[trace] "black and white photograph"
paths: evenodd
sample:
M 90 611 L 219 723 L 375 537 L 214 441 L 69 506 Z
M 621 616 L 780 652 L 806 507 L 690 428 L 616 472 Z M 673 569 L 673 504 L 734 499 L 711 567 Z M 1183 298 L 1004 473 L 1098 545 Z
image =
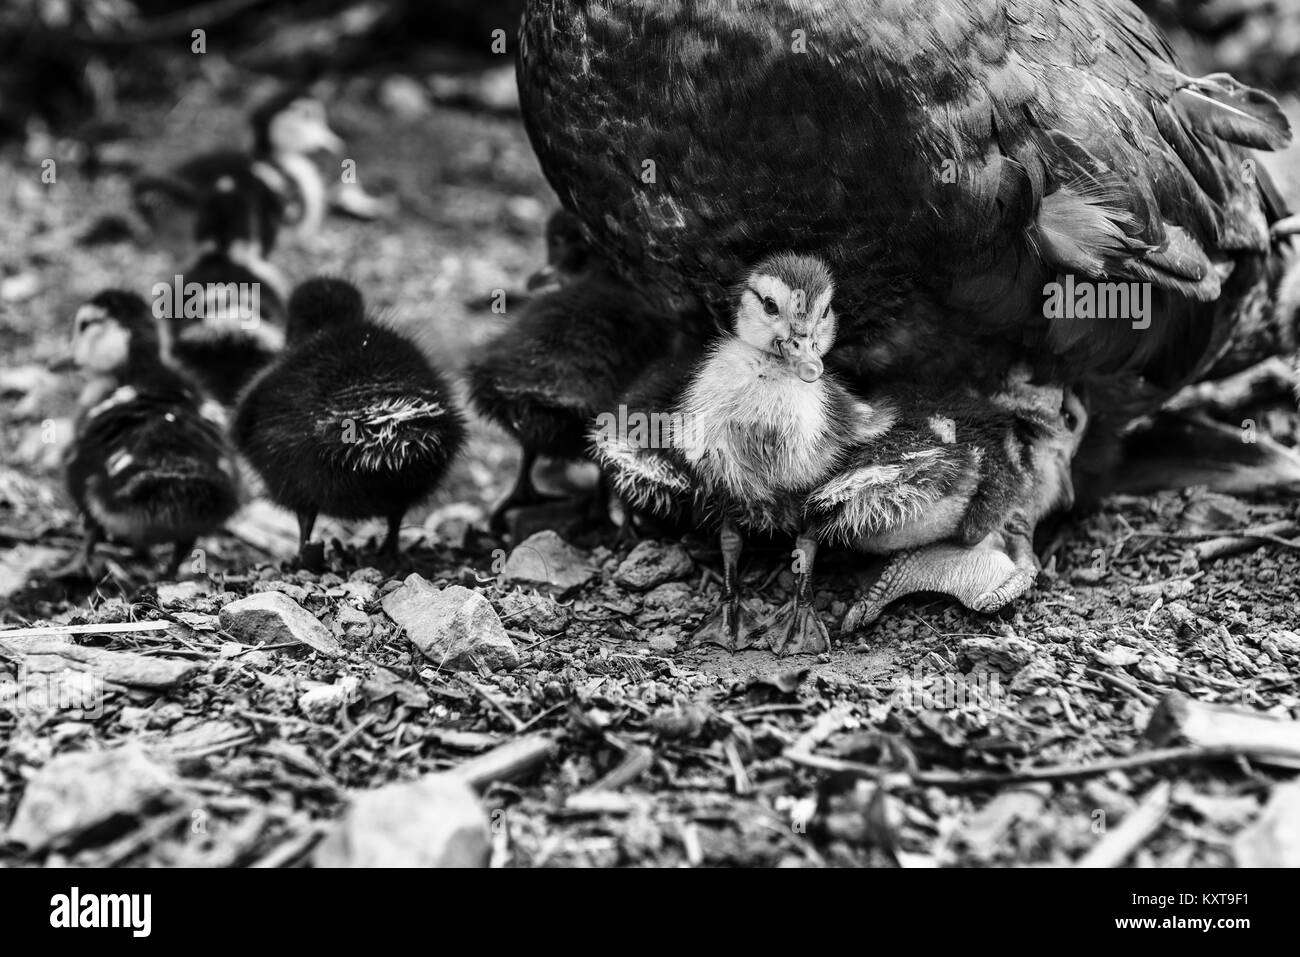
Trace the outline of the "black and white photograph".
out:
M 1070 915 L 1117 939 L 1145 928 L 1232 935 L 1251 929 L 1254 893 L 1223 870 L 1300 866 L 1300 2 L 1287 0 L 6 0 L 0 3 L 0 870 L 51 886 L 23 923 L 140 939 L 185 914 L 117 884 L 167 891 L 170 873 L 268 870 L 257 899 L 302 892 L 320 869 L 800 869 L 1016 872 L 1108 871 L 1126 890 L 1072 899 Z M 973 898 L 995 908 L 997 882 L 962 874 Z M 901 893 L 922 875 L 874 875 Z

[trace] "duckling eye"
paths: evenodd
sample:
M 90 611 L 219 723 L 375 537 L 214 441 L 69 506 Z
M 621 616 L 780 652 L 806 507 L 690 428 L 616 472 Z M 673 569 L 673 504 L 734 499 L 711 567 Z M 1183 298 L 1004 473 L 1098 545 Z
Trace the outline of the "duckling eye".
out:
M 779 307 L 773 298 L 769 297 L 764 297 L 762 303 L 765 313 L 769 316 L 775 316 L 779 314 Z
M 1079 423 L 1078 417 L 1071 411 L 1067 407 L 1063 406 L 1062 411 L 1063 420 L 1067 431 L 1072 432 L 1076 429 Z

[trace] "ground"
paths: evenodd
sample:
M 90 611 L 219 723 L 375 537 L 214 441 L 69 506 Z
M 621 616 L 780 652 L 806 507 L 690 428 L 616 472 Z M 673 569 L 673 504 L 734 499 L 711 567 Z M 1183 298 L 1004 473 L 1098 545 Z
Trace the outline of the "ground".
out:
M 80 299 L 109 284 L 144 292 L 182 267 L 168 251 L 125 241 L 84 247 L 74 240 L 98 217 L 127 208 L 129 176 L 114 163 L 156 168 L 191 150 L 240 136 L 244 87 L 234 97 L 209 78 L 191 78 L 179 102 L 130 105 L 131 135 L 115 144 L 100 176 L 87 175 L 75 142 L 37 136 L 4 154 L 0 171 L 0 535 L 0 627 L 164 621 L 158 630 L 77 635 L 80 644 L 192 665 L 184 679 L 163 687 L 110 681 L 93 709 L 36 707 L 11 680 L 39 667 L 19 650 L 0 657 L 0 864 L 291 865 L 307 861 L 349 802 L 349 793 L 451 769 L 507 743 L 542 743 L 536 757 L 484 790 L 494 863 L 505 865 L 1068 865 L 1092 851 L 1140 865 L 1247 864 L 1283 807 L 1262 813 L 1288 761 L 1237 741 L 1236 759 L 1126 760 L 1166 743 L 1150 725 L 1166 694 L 1295 720 L 1300 711 L 1300 548 L 1257 541 L 1217 558 L 1195 549 L 1215 536 L 1297 517 L 1294 498 L 1225 499 L 1195 492 L 1117 499 L 1075 526 L 1031 593 L 1000 617 L 977 616 L 941 599 L 902 601 L 865 634 L 839 636 L 830 655 L 786 659 L 690 647 L 690 634 L 717 594 L 718 553 L 706 540 L 687 537 L 685 562 L 666 538 L 641 549 L 670 571 L 628 585 L 627 551 L 606 528 L 564 527 L 592 579 L 549 598 L 501 567 L 510 545 L 464 527 L 506 490 L 517 456 L 506 436 L 478 420 L 456 471 L 426 507 L 408 517 L 401 569 L 374 569 L 374 525 L 326 525 L 340 544 L 325 575 L 287 570 L 289 517 L 258 509 L 231 534 L 202 542 L 203 571 L 181 584 L 157 581 L 158 567 L 110 549 L 111 572 L 91 589 L 54 584 L 41 573 L 75 548 L 79 527 L 60 488 L 57 461 L 77 383 L 32 386 L 35 370 L 63 349 L 70 317 Z M 344 273 L 448 370 L 510 320 L 482 307 L 496 288 L 513 295 L 542 260 L 541 223 L 554 203 L 515 115 L 455 105 L 402 119 L 376 77 L 360 76 L 326 90 L 329 111 L 369 192 L 398 198 L 397 215 L 369 223 L 333 216 L 314 244 L 288 245 L 276 259 L 290 277 Z M 478 590 L 501 616 L 520 657 L 513 671 L 451 672 L 426 659 L 381 605 L 409 573 Z M 343 649 L 334 657 L 288 641 L 263 647 L 222 630 L 218 612 L 233 600 L 264 591 L 282 591 L 323 623 Z M 105 790 L 79 797 L 56 781 L 59 755 L 140 745 L 133 759 L 168 783 L 153 790 L 87 778 Z M 36 781 L 74 818 L 88 804 L 122 802 L 122 814 L 32 848 L 16 832 Z M 789 596 L 786 546 L 770 544 L 746 553 L 745 583 L 772 608 Z M 835 622 L 873 569 L 845 554 L 825 562 L 816 603 Z M 1117 829 L 1140 805 L 1157 819 L 1136 835 Z M 41 181 L 45 159 L 55 160 L 56 182 Z

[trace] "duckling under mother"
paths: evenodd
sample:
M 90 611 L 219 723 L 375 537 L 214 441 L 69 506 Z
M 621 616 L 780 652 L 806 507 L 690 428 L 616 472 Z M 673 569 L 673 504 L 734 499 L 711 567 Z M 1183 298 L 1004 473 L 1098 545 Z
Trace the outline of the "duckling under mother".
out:
M 1281 261 L 1268 227 L 1286 212 L 1264 169 L 1242 176 L 1250 149 L 1278 149 L 1290 139 L 1287 123 L 1273 99 L 1222 74 L 1199 78 L 1183 73 L 1156 28 L 1127 0 L 704 0 L 673 5 L 631 0 L 527 0 L 517 72 L 525 123 L 546 176 L 628 281 L 680 312 L 702 302 L 721 325 L 729 288 L 750 264 L 785 248 L 820 255 L 839 280 L 841 364 L 855 374 L 947 381 L 1001 361 L 998 345 L 1025 343 L 1035 363 L 1088 386 L 1090 429 L 1079 463 L 1097 468 L 1109 461 L 1120 429 L 1208 370 L 1253 302 L 1272 297 Z M 1043 287 L 1063 273 L 1084 280 L 1147 283 L 1153 291 L 1149 327 L 1136 329 L 1127 317 L 1046 318 Z

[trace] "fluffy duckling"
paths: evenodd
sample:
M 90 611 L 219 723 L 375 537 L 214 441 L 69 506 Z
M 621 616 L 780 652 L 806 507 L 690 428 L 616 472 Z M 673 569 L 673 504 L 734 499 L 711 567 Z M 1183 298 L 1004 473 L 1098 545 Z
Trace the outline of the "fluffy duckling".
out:
M 173 202 L 194 210 L 204 205 L 220 184 L 225 184 L 226 198 L 252 214 L 239 220 L 239 232 L 231 234 L 232 219 L 218 224 L 200 215 L 194 223 L 195 239 L 225 248 L 233 238 L 256 243 L 265 256 L 273 249 L 280 229 L 286 223 L 296 223 L 301 235 L 312 235 L 318 230 L 325 213 L 327 192 L 323 177 L 310 156 L 320 150 L 341 154 L 344 143 L 327 124 L 324 106 L 319 101 L 294 89 L 276 95 L 258 106 L 250 115 L 253 137 L 252 151 L 224 150 L 197 155 L 165 175 L 142 178 L 133 186 L 136 206 L 147 221 L 158 229 Z
M 887 432 L 897 416 L 891 403 L 874 405 L 854 397 L 824 366 L 823 357 L 834 345 L 837 323 L 832 304 L 835 283 L 826 264 L 815 257 L 781 253 L 757 263 L 737 289 L 734 330 L 718 341 L 687 387 L 679 407 L 688 440 L 681 453 L 686 467 L 699 483 L 699 493 L 720 518 L 725 587 L 720 607 L 697 632 L 696 639 L 735 649 L 769 642 L 779 653 L 828 650 L 830 637 L 811 604 L 811 577 L 817 549 L 816 534 L 804 515 L 804 498 L 834 473 L 843 446 L 863 444 Z M 796 536 L 796 585 L 793 601 L 761 626 L 739 594 L 738 569 L 742 529 Z
M 638 293 L 616 278 L 589 250 L 568 213 L 560 211 L 548 223 L 549 271 L 536 284 L 552 287 L 529 300 L 518 319 L 481 349 L 465 370 L 471 402 L 478 412 L 500 425 L 520 442 L 520 467 L 514 487 L 494 509 L 489 524 L 497 534 L 505 530 L 507 510 L 547 500 L 533 485 L 532 470 L 538 456 L 577 460 L 587 456 L 589 427 L 598 414 L 615 408 L 620 390 L 651 361 L 666 352 L 673 336 L 664 319 Z
M 235 416 L 233 435 L 237 446 L 264 481 L 271 500 L 297 514 L 300 534 L 299 559 L 309 566 L 319 564 L 316 550 L 306 550 L 318 513 L 346 519 L 386 517 L 389 529 L 380 554 L 396 558 L 400 525 L 406 510 L 433 491 L 464 442 L 465 425 L 448 383 L 408 338 L 365 317 L 361 293 L 342 279 L 315 278 L 300 285 L 290 297 L 287 350 L 244 393 Z
M 169 334 L 169 353 L 173 361 L 196 379 L 202 388 L 224 405 L 232 406 L 245 387 L 278 356 L 284 344 L 284 334 L 279 327 L 285 312 L 276 278 L 255 270 L 222 251 L 209 251 L 179 275 L 177 284 L 167 291 L 170 307 L 161 309 Z
M 197 537 L 218 530 L 238 506 L 237 468 L 225 437 L 225 418 L 219 406 L 205 398 L 163 361 L 158 326 L 144 300 L 128 291 L 103 291 L 78 308 L 73 335 L 73 362 L 92 376 L 80 400 L 73 441 L 65 461 L 68 490 L 83 515 L 86 531 L 83 551 L 63 573 L 91 570 L 95 546 L 108 537 L 142 549 L 168 541 L 174 547 L 164 575 L 172 578 Z
M 862 447 L 846 450 L 844 464 L 809 496 L 805 508 L 821 540 L 870 553 L 894 556 L 875 585 L 850 609 L 841 627 L 850 632 L 876 619 L 887 603 L 912 592 L 933 591 L 953 595 L 975 610 L 991 612 L 1020 596 L 1034 583 L 1038 568 L 1032 540 L 1035 527 L 1046 515 L 1073 506 L 1072 461 L 1088 422 L 1084 405 L 1076 391 L 1053 384 L 1034 384 L 1023 370 L 1017 370 L 992 391 L 962 389 L 931 396 L 915 388 L 895 384 L 886 391 L 901 412 L 893 429 Z

